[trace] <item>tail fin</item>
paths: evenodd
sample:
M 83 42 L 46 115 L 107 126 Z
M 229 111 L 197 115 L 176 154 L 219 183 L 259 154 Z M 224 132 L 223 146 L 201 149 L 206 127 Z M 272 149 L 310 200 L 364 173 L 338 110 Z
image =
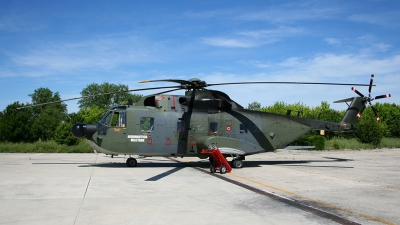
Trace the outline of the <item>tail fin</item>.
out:
M 333 103 L 339 103 L 344 102 L 348 103 L 347 102 L 351 101 L 351 103 L 348 108 L 345 114 L 340 123 L 341 129 L 343 131 L 354 131 L 356 128 L 357 118 L 357 114 L 359 113 L 363 106 L 363 98 L 359 97 L 352 97 L 354 98 L 350 98 L 336 101 Z

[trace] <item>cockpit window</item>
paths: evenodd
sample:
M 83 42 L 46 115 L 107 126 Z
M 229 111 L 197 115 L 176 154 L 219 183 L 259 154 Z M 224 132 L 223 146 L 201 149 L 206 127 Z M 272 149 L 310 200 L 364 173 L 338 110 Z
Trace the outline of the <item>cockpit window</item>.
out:
M 114 117 L 113 115 L 112 123 L 111 125 L 115 127 L 126 127 L 126 112 L 114 112 Z
M 119 115 L 117 125 L 119 127 L 124 127 L 122 128 L 126 127 L 126 112 L 119 112 Z
M 107 126 L 118 127 L 126 127 L 126 112 L 122 112 L 109 110 L 102 118 L 99 122 Z

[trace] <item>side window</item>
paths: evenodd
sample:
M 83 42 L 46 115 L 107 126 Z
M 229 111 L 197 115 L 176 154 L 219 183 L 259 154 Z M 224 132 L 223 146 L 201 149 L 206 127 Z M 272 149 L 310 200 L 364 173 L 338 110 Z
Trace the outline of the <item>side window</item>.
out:
M 113 120 L 112 125 L 116 127 L 124 127 L 122 128 L 126 127 L 126 112 L 115 112 L 113 118 Z
M 150 117 L 142 117 L 140 120 L 140 128 L 142 132 L 153 132 L 154 130 L 154 118 Z
M 212 122 L 210 124 L 210 133 L 211 135 L 215 135 L 218 131 L 218 123 Z
M 246 125 L 244 124 L 240 124 L 240 133 L 245 133 L 243 134 L 248 133 L 248 130 Z
M 177 132 L 185 132 L 186 128 L 185 129 L 186 126 L 184 121 L 179 121 L 181 122 L 177 122 Z

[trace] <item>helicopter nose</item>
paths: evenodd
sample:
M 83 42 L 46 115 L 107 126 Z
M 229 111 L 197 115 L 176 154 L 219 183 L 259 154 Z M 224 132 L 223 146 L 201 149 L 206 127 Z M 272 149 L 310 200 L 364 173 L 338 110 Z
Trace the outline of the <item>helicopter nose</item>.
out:
M 78 124 L 74 124 L 71 129 L 71 132 L 74 137 L 79 138 L 84 137 L 89 138 L 97 131 L 97 127 L 95 124 L 91 124 L 77 123 Z

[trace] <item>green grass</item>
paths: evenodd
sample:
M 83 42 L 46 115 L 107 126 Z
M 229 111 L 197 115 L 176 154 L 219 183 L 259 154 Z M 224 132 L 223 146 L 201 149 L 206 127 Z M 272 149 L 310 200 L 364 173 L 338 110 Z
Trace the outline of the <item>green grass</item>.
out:
M 92 153 L 93 151 L 87 142 L 87 141 L 83 139 L 79 141 L 78 145 L 70 146 L 57 144 L 55 141 L 40 141 L 32 143 L 10 143 L 8 142 L 0 143 L 0 153 Z
M 326 150 L 345 149 L 349 149 L 356 150 L 365 149 L 386 148 L 400 148 L 400 139 L 398 138 L 383 138 L 380 143 L 380 144 L 376 145 L 360 143 L 359 141 L 355 139 L 350 139 L 334 138 L 330 140 L 326 140 L 325 144 L 325 148 Z

